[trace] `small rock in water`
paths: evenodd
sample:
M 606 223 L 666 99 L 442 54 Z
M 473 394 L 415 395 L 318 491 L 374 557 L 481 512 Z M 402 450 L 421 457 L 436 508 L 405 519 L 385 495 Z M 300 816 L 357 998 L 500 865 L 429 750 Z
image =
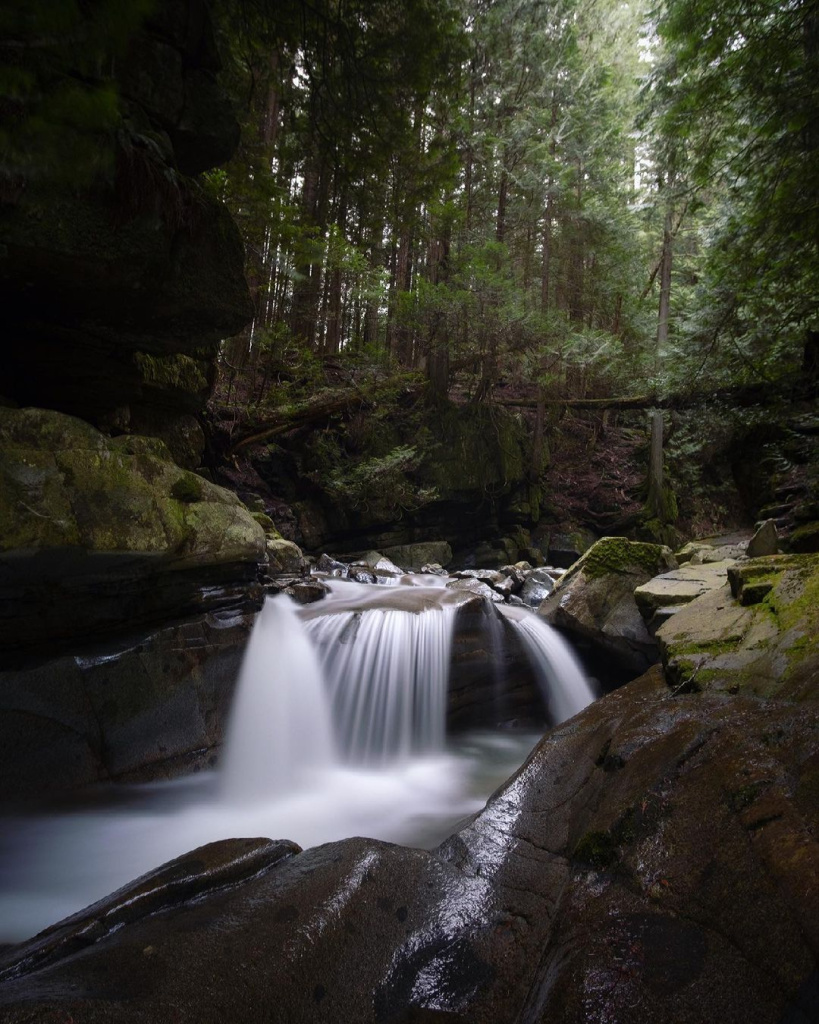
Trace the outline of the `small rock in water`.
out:
M 349 574 L 349 567 L 345 564 L 334 559 L 326 553 L 323 553 L 312 568 L 312 572 L 320 572 L 329 574 L 339 578 L 347 578 Z
M 388 557 L 381 557 L 372 568 L 378 573 L 386 573 L 398 575 L 404 575 L 406 571 L 393 563 Z
M 506 598 L 510 597 L 517 590 L 521 589 L 521 584 L 516 581 L 513 576 L 508 576 L 496 583 L 492 584 L 494 590 Z
M 552 591 L 555 585 L 553 577 L 544 569 L 536 569 L 528 573 L 519 596 L 528 607 L 537 608 L 540 604 Z
M 422 574 L 429 574 L 441 576 L 447 576 L 447 571 L 438 563 L 427 563 L 421 567 L 420 572 Z
M 497 603 L 503 602 L 504 599 L 502 595 L 498 593 L 485 583 L 480 580 L 472 578 L 461 578 L 459 579 L 454 579 L 447 583 L 447 589 L 469 592 Z
M 377 582 L 376 574 L 365 568 L 353 566 L 350 571 L 349 578 L 355 582 L 373 584 Z
M 284 589 L 282 592 L 293 598 L 296 602 L 302 605 L 309 604 L 323 599 L 329 591 L 325 585 L 319 581 L 310 581 L 297 583 Z
M 473 579 L 482 581 L 490 585 L 494 585 L 501 582 L 504 578 L 503 573 L 497 570 L 485 569 L 466 569 L 456 571 L 451 574 L 454 579 Z

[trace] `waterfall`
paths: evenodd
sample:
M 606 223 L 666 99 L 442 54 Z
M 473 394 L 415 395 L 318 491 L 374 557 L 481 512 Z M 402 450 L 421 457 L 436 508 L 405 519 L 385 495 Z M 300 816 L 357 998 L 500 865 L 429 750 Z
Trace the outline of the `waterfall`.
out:
M 416 612 L 393 608 L 365 610 L 325 616 L 308 621 L 308 632 L 322 652 L 322 661 L 339 747 L 349 761 L 364 764 L 377 764 L 415 754 L 440 751 L 444 748 L 446 707 L 452 632 L 455 608 L 452 604 L 439 607 L 424 607 Z
M 444 741 L 452 636 L 458 605 L 469 597 L 416 575 L 389 587 L 337 581 L 326 599 L 302 608 L 283 596 L 267 599 L 257 619 L 247 649 L 232 707 L 220 772 L 131 788 L 121 802 L 115 786 L 103 799 L 57 813 L 0 819 L 0 942 L 20 941 L 167 860 L 205 843 L 233 836 L 287 837 L 307 847 L 355 835 L 429 848 L 436 845 L 518 767 L 539 737 L 534 733 L 492 733 L 482 730 Z M 505 607 L 502 613 L 525 646 L 545 688 L 552 719 L 569 717 L 593 698 L 562 640 L 530 611 Z M 491 606 L 485 657 L 503 655 L 498 605 Z
M 520 609 L 504 607 L 500 610 L 513 627 L 525 650 L 537 678 L 548 712 L 550 723 L 556 725 L 575 715 L 594 700 L 595 696 L 575 657 L 566 643 L 556 631 L 534 613 Z
M 287 598 L 267 598 L 256 621 L 244 657 L 227 729 L 222 777 L 223 794 L 230 800 L 251 801 L 287 791 L 300 784 L 312 772 L 333 766 L 338 761 L 321 668 L 315 651 L 299 619 L 296 606 Z
M 248 801 L 298 789 L 312 773 L 344 764 L 376 767 L 444 750 L 448 686 L 455 615 L 463 595 L 436 585 L 424 586 L 413 580 L 413 585 L 385 588 L 339 580 L 323 602 L 300 609 L 286 597 L 268 598 L 254 628 L 243 663 L 226 738 L 222 787 L 226 798 Z M 502 632 L 496 610 L 511 623 L 537 676 L 552 724 L 572 716 L 593 700 L 593 693 L 567 646 L 555 631 L 528 610 L 494 607 L 487 629 L 495 662 L 501 654 Z M 496 674 L 496 699 L 502 699 L 500 676 Z

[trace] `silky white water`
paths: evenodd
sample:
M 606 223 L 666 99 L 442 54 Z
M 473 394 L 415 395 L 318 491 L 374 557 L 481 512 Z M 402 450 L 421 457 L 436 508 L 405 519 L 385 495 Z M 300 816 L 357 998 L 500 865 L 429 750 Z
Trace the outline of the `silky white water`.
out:
M 407 585 L 389 587 L 340 583 L 323 605 L 298 610 L 284 598 L 269 599 L 260 614 L 247 649 L 228 728 L 222 769 L 169 783 L 99 787 L 69 806 L 0 818 L 0 943 L 20 941 L 169 859 L 213 840 L 245 836 L 293 839 L 304 847 L 356 835 L 422 847 L 437 845 L 517 768 L 536 741 L 537 734 L 475 732 L 447 741 L 444 723 L 453 626 L 458 598 L 438 584 L 410 577 Z M 552 717 L 578 711 L 577 681 L 572 675 L 571 695 L 553 699 Z M 534 661 L 557 657 L 541 637 L 530 642 Z M 576 670 L 564 665 L 551 674 L 556 678 Z M 513 619 L 516 628 L 529 619 L 523 614 Z
M 558 724 L 575 715 L 594 700 L 595 695 L 577 660 L 568 646 L 555 630 L 537 616 L 516 608 L 500 608 L 501 613 L 510 621 L 528 656 L 539 684 L 549 719 L 552 724 Z

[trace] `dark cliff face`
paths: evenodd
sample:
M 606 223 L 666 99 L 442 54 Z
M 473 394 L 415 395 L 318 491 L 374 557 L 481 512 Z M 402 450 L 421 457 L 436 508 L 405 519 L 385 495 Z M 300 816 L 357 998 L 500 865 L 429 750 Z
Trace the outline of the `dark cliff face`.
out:
M 7 370 L 2 393 L 20 403 L 54 407 L 101 424 L 113 418 L 118 428 L 142 430 L 141 421 L 158 410 L 176 414 L 197 412 L 207 396 L 210 365 L 219 339 L 240 329 L 251 316 L 240 236 L 226 209 L 192 176 L 229 158 L 238 143 L 238 126 L 218 80 L 219 60 L 206 5 L 200 0 L 161 0 L 147 19 L 126 25 L 122 37 L 101 43 L 89 72 L 78 41 L 100 30 L 98 13 L 70 23 L 65 43 L 46 51 L 24 46 L 16 71 L 34 77 L 39 93 L 15 111 L 21 137 L 52 110 L 56 124 L 44 130 L 42 151 L 28 161 L 13 158 L 3 169 L 0 197 L 0 296 L 7 335 Z M 85 91 L 71 102 L 85 101 L 92 111 L 83 119 L 75 111 L 57 124 L 59 95 L 81 80 Z M 101 112 L 106 96 L 111 108 Z

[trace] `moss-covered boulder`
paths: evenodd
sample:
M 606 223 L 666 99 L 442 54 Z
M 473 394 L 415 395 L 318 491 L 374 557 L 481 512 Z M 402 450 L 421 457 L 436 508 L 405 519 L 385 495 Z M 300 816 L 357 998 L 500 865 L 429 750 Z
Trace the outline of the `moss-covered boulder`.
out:
M 208 581 L 238 579 L 254 574 L 256 564 L 265 558 L 264 532 L 234 494 L 174 464 L 161 440 L 132 436 L 108 438 L 81 420 L 50 410 L 0 408 L 0 597 L 4 598 L 0 620 L 0 644 L 15 646 L 110 628 L 113 623 L 127 624 L 135 614 L 143 622 L 160 616 L 167 598 L 166 612 L 176 612 Z M 117 587 L 122 591 L 119 601 L 110 600 Z
M 598 651 L 611 657 L 624 669 L 638 674 L 659 659 L 659 650 L 641 615 L 634 597 L 635 588 L 663 572 L 676 568 L 676 562 L 668 547 L 607 536 L 598 541 L 569 569 L 539 608 L 539 612 L 548 622 L 569 634 L 590 644 Z
M 689 603 L 656 632 L 669 679 L 676 688 L 736 694 L 740 693 L 801 699 L 814 695 L 819 674 L 819 554 L 770 556 L 740 563 L 728 569 L 729 582 Z

